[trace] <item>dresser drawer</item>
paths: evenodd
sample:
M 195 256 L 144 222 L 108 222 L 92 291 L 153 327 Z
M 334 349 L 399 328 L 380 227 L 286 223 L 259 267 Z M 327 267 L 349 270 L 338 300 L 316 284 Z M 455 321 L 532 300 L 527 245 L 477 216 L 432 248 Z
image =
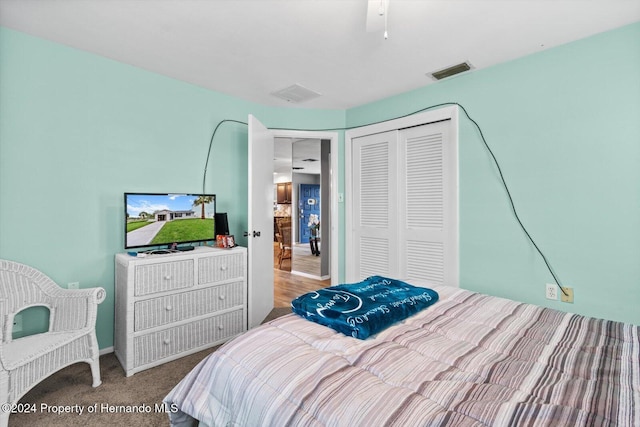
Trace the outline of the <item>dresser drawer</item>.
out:
M 245 255 L 242 253 L 230 253 L 222 256 L 215 256 L 201 258 L 198 263 L 198 278 L 199 284 L 203 284 L 214 283 L 220 281 L 244 277 L 245 271 Z
M 139 265 L 135 267 L 134 293 L 136 297 L 169 290 L 181 289 L 190 287 L 194 285 L 194 259 L 187 259 L 189 260 L 176 261 L 153 264 Z
M 226 339 L 243 332 L 243 317 L 247 314 L 243 309 L 224 314 L 199 320 L 194 322 L 141 336 L 134 338 L 134 367 L 144 365 L 170 356 Z
M 190 318 L 204 315 L 236 306 L 242 306 L 244 302 L 244 282 L 239 281 L 231 283 L 199 289 L 147 300 L 136 302 L 134 306 L 134 330 L 139 331 Z

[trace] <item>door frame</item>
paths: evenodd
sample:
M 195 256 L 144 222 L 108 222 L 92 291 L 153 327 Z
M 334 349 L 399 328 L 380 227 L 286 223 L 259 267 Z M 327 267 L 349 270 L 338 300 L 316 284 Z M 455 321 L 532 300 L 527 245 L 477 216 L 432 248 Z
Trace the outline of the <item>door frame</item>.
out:
M 338 132 L 328 131 L 308 131 L 279 129 L 268 129 L 271 131 L 273 138 L 293 138 L 329 140 L 331 153 L 330 154 L 331 185 L 330 194 L 330 219 L 331 223 L 330 236 L 330 282 L 332 286 L 336 284 L 339 276 L 339 235 L 338 231 L 339 227 L 338 192 Z
M 458 202 L 459 194 L 459 160 L 458 156 L 459 134 L 459 107 L 454 105 L 414 114 L 408 116 L 351 129 L 345 132 L 345 261 L 345 278 L 347 282 L 357 280 L 352 270 L 354 251 L 354 243 L 353 232 L 354 226 L 353 197 L 354 193 L 353 184 L 353 139 L 370 135 L 408 128 L 445 120 L 452 120 L 451 139 L 453 146 L 452 160 L 455 164 L 455 185 L 453 189 L 455 196 L 452 220 L 457 224 L 452 250 L 456 253 L 453 280 L 455 286 L 459 286 L 459 206 Z

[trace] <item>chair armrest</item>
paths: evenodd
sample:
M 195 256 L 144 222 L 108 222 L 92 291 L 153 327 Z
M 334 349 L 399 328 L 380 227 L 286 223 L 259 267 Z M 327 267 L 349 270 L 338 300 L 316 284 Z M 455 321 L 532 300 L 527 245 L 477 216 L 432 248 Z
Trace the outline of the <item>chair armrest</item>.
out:
M 92 287 L 94 288 L 78 289 L 67 289 L 61 288 L 62 294 L 60 295 L 65 297 L 63 298 L 78 298 L 83 299 L 87 298 L 91 303 L 98 304 L 102 303 L 106 297 L 106 292 L 104 288 L 100 287 Z
M 106 296 L 106 291 L 100 287 L 80 289 L 68 289 L 60 288 L 56 292 L 51 301 L 52 311 L 50 321 L 50 331 L 56 332 L 86 328 L 94 328 L 97 314 L 97 306 L 105 300 Z

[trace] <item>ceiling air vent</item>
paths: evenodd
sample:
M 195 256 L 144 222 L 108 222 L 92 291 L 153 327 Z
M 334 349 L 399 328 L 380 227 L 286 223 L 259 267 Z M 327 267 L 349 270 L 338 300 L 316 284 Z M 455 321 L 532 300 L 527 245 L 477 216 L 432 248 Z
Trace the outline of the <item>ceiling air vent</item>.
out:
M 317 97 L 321 96 L 321 94 L 306 88 L 297 84 L 288 87 L 271 93 L 271 95 L 292 103 L 299 103 L 304 102 Z
M 436 80 L 440 80 L 472 69 L 474 67 L 468 62 L 465 62 L 428 74 L 431 77 Z

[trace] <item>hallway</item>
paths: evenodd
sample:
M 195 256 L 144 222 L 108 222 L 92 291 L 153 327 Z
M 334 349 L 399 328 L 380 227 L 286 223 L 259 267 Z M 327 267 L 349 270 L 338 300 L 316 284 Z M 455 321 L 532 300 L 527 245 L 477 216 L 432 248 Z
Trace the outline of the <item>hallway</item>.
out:
M 321 288 L 327 287 L 331 285 L 331 280 L 318 280 L 302 276 L 291 274 L 290 271 L 278 269 L 278 262 L 277 257 L 278 249 L 274 246 L 274 307 L 289 307 L 292 300 L 298 296 Z M 283 268 L 290 268 L 290 260 L 286 260 L 283 264 Z

